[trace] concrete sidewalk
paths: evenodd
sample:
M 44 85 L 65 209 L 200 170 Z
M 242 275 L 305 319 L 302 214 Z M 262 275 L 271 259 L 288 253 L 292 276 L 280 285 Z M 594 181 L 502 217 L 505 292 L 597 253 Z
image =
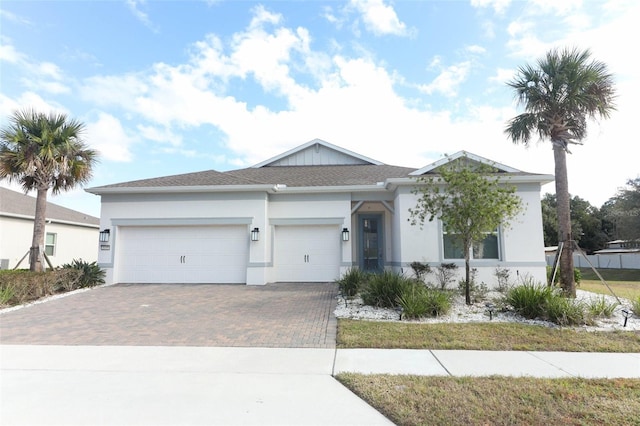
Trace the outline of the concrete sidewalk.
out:
M 335 349 L 298 349 L 210 347 L 74 346 L 44 346 L 0 345 L 0 425 L 35 425 L 54 424 L 77 425 L 194 425 L 391 425 L 390 421 L 342 385 L 331 376 L 335 354 Z
M 571 377 L 590 378 L 640 378 L 640 353 L 595 353 L 495 351 L 432 350 L 373 349 L 339 349 L 336 355 L 334 374 L 345 372 L 355 372 L 365 374 L 401 374 L 443 376 L 489 376 L 493 375 L 508 376 L 525 376 L 551 378 Z
M 640 378 L 640 353 L 590 353 L 360 349 L 197 347 L 1 345 L 0 350 L 0 424 L 32 425 L 53 424 L 137 425 L 154 424 L 242 424 L 387 425 L 392 423 L 335 380 L 331 375 L 343 372 L 405 374 L 448 376 L 480 376 L 501 375 L 510 376 L 612 378 Z

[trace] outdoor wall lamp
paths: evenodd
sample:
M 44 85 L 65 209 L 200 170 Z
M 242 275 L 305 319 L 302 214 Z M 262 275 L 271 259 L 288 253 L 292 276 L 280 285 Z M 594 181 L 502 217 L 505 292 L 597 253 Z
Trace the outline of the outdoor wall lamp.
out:
M 110 231 L 109 229 L 105 229 L 99 233 L 99 241 L 102 242 L 109 242 L 110 235 Z
M 349 230 L 347 228 L 343 228 L 342 233 L 342 241 L 349 241 Z
M 258 241 L 259 239 L 259 228 L 255 227 L 251 232 L 250 237 L 252 242 L 253 241 Z

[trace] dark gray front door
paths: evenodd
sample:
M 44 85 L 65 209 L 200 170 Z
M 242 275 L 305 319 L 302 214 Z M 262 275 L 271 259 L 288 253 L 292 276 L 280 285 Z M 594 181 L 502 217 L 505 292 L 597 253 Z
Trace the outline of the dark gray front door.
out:
M 368 271 L 375 271 L 382 270 L 384 265 L 383 250 L 383 215 L 359 215 L 359 265 L 361 270 Z

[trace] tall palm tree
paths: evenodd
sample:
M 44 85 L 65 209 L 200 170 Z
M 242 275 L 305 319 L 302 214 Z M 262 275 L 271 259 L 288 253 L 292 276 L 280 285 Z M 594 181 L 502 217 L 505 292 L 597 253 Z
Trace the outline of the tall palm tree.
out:
M 559 239 L 565 245 L 560 260 L 562 286 L 567 295 L 575 297 L 575 285 L 573 273 L 573 240 L 571 234 L 570 205 L 566 159 L 570 144 L 581 144 L 587 133 L 587 123 L 588 119 L 607 118 L 615 108 L 614 102 L 615 94 L 613 79 L 605 64 L 591 59 L 590 50 L 581 51 L 574 49 L 551 50 L 542 58 L 538 60 L 536 66 L 527 65 L 520 67 L 514 79 L 507 83 L 514 90 L 518 104 L 524 107 L 525 112 L 515 117 L 508 122 L 505 132 L 515 144 L 521 143 L 527 146 L 536 134 L 541 141 L 547 139 L 551 141 L 554 153 Z
M 97 153 L 87 147 L 81 138 L 84 128 L 83 124 L 73 119 L 68 119 L 65 114 L 46 114 L 30 110 L 16 111 L 10 119 L 10 124 L 0 131 L 0 178 L 20 183 L 25 192 L 32 190 L 37 191 L 33 236 L 30 251 L 30 270 L 35 271 L 43 271 L 42 248 L 44 244 L 47 192 L 51 189 L 53 194 L 71 189 L 80 184 L 88 182 L 92 174 L 92 168 L 97 160 Z

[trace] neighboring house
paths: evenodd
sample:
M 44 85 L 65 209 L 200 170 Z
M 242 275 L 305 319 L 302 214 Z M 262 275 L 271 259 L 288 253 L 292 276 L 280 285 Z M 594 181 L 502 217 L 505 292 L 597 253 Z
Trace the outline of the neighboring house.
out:
M 607 243 L 607 247 L 601 250 L 595 251 L 592 256 L 588 256 L 589 260 L 595 267 L 605 269 L 609 268 L 616 269 L 640 269 L 640 240 L 615 240 Z M 584 267 L 586 262 L 578 260 L 577 266 Z
M 640 254 L 640 240 L 615 240 L 606 243 L 607 248 L 597 251 L 595 251 L 594 254 L 610 254 L 614 253 L 617 254 L 621 253 L 624 254 L 629 253 Z
M 128 182 L 86 189 L 101 196 L 101 228 L 109 231 L 109 242 L 102 242 L 98 264 L 107 270 L 107 283 L 242 283 L 259 285 L 271 282 L 318 282 L 335 280 L 349 268 L 356 267 L 366 270 L 388 268 L 405 273 L 411 273 L 409 265 L 413 260 L 430 263 L 453 262 L 463 265 L 459 250 L 453 248 L 439 221 L 426 223 L 422 229 L 409 223 L 409 208 L 415 207 L 417 198 L 412 192 L 418 176 L 436 173 L 439 166 L 463 156 L 473 161 L 492 164 L 514 185 L 526 208 L 509 229 L 499 229 L 496 237 L 489 237 L 472 262 L 472 267 L 479 269 L 479 279 L 490 285 L 496 266 L 507 267 L 516 275 L 529 274 L 541 281 L 546 280 L 540 200 L 541 185 L 552 181 L 552 176 L 526 173 L 462 151 L 421 169 L 391 166 L 317 139 L 249 168 L 225 172 L 207 171 Z
M 97 260 L 97 243 L 99 231 L 99 219 L 95 217 L 48 202 L 46 212 L 45 241 L 44 250 L 54 267 L 70 262 L 74 259 L 81 259 L 92 262 Z M 36 202 L 35 198 L 24 194 L 0 187 L 0 269 L 13 269 L 22 258 L 28 253 L 31 246 Z M 19 268 L 29 268 L 29 260 L 27 255 L 22 262 Z

